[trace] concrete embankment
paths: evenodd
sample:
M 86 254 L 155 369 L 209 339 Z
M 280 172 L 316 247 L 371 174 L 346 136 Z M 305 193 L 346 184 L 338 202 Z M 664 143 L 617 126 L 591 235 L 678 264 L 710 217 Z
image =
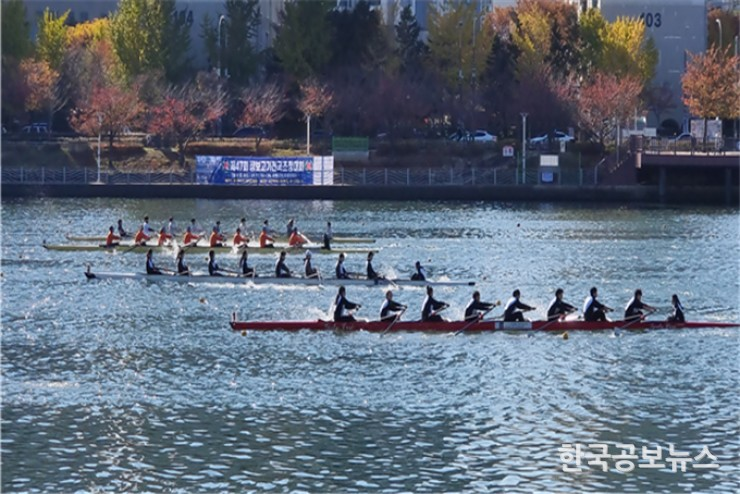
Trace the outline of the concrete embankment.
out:
M 591 187 L 538 185 L 526 186 L 348 186 L 240 186 L 208 185 L 151 185 L 39 184 L 2 183 L 2 198 L 21 197 L 105 197 L 128 198 L 189 198 L 234 199 L 371 200 L 396 200 L 400 201 L 419 200 L 484 201 L 545 201 L 634 203 L 739 205 L 740 195 L 737 187 L 687 187 L 660 189 L 656 186 Z

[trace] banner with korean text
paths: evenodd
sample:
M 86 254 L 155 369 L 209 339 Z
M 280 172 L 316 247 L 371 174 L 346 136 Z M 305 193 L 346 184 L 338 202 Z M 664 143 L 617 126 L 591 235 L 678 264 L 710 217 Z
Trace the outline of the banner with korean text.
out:
M 226 156 L 196 156 L 196 170 L 197 184 L 252 185 L 282 186 L 291 185 L 333 185 L 333 156 L 299 157 L 248 157 Z

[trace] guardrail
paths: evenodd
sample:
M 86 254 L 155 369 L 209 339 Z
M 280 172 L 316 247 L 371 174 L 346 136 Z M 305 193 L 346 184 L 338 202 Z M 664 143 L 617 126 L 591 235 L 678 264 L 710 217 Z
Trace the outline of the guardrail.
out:
M 498 185 L 507 186 L 524 184 L 530 185 L 543 183 L 537 169 L 527 169 L 525 181 L 520 169 L 504 167 L 492 168 L 467 167 L 461 168 L 450 167 L 444 168 L 414 168 L 334 167 L 334 185 L 412 186 L 465 185 L 471 186 L 488 185 Z M 101 172 L 99 182 L 96 168 L 77 169 L 36 167 L 32 168 L 9 168 L 3 167 L 1 176 L 2 184 L 112 184 L 156 185 L 197 184 L 195 173 L 115 172 Z M 596 167 L 574 169 L 561 169 L 560 173 L 553 178 L 552 185 L 596 185 L 598 180 L 598 172 Z

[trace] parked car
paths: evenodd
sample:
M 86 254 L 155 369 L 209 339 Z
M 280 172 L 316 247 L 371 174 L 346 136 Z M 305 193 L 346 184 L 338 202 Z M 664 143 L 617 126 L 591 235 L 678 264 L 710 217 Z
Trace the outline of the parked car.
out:
M 545 146 L 548 142 L 570 142 L 575 140 L 575 138 L 564 132 L 558 130 L 554 130 L 551 134 L 545 134 L 530 139 L 529 144 L 531 148 L 541 147 Z
M 476 142 L 496 142 L 497 137 L 484 130 L 479 129 L 472 133 L 473 134 L 468 134 L 468 138 Z
M 32 123 L 21 128 L 21 132 L 28 134 L 48 134 L 50 131 L 47 123 Z
M 264 128 L 257 126 L 252 127 L 244 127 L 236 130 L 232 135 L 233 137 L 246 138 L 263 138 L 267 136 L 267 134 Z

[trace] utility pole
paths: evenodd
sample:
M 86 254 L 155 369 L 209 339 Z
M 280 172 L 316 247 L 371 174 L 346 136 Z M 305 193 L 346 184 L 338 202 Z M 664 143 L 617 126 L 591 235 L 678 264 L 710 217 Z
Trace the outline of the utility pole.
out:
M 225 15 L 220 15 L 218 23 L 217 34 L 218 32 L 217 39 L 218 47 L 217 51 L 218 67 L 218 74 L 219 82 L 218 84 L 219 98 L 221 94 L 221 86 L 222 70 L 221 63 L 222 49 L 221 28 L 222 24 L 225 20 Z M 219 137 L 222 137 L 222 116 L 219 116 L 218 123 L 218 131 Z
M 526 182 L 526 121 L 528 113 L 522 111 L 521 115 L 522 119 L 522 177 L 522 183 L 525 184 Z

